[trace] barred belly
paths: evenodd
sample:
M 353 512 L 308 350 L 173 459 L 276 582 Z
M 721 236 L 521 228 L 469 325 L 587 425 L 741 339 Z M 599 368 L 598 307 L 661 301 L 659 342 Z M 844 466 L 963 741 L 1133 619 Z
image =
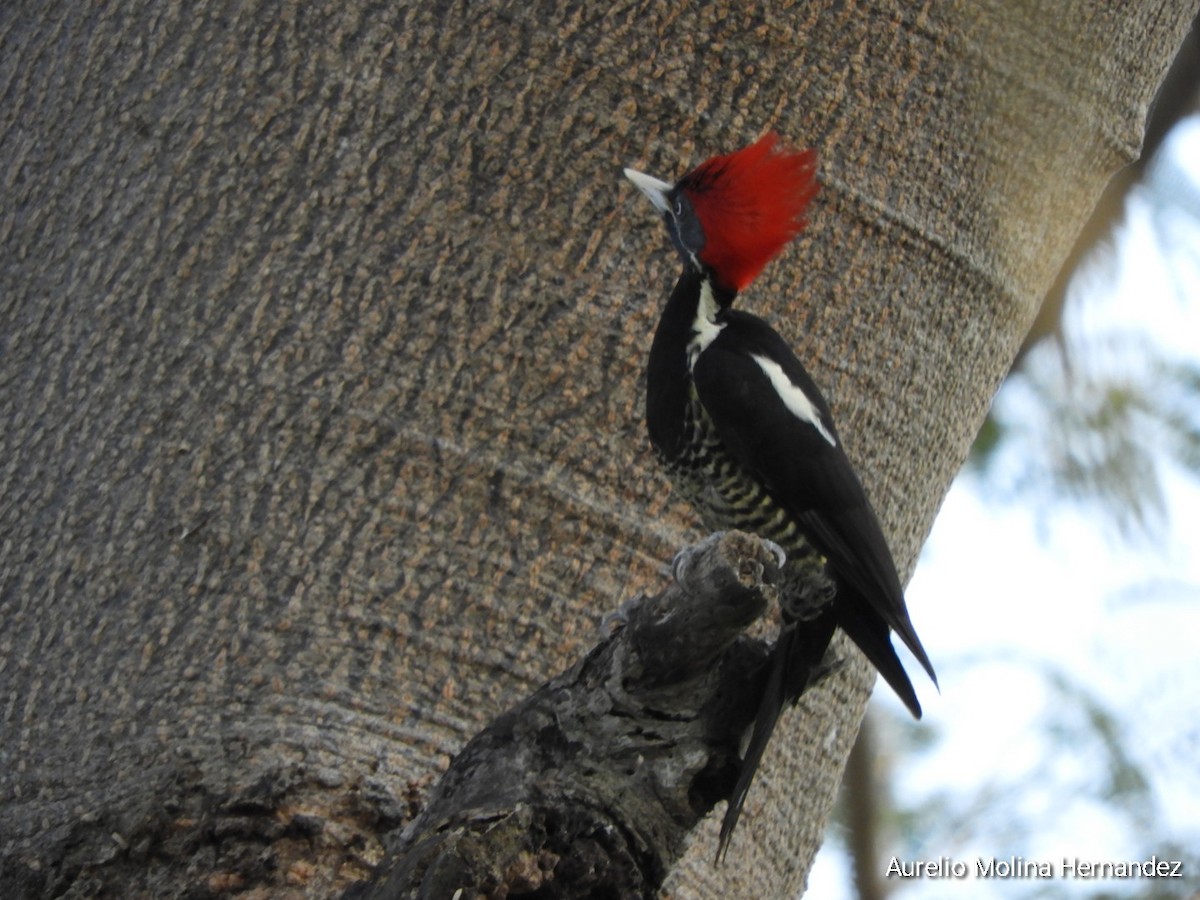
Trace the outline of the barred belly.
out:
M 778 544 L 788 557 L 784 573 L 784 613 L 788 619 L 806 619 L 816 615 L 833 597 L 833 584 L 824 573 L 825 560 L 807 541 L 785 509 L 777 504 L 759 481 L 725 450 L 717 435 L 709 417 L 693 393 L 685 418 L 685 436 L 682 453 L 664 460 L 675 489 L 698 510 L 705 528 L 713 531 L 738 530 L 749 532 Z

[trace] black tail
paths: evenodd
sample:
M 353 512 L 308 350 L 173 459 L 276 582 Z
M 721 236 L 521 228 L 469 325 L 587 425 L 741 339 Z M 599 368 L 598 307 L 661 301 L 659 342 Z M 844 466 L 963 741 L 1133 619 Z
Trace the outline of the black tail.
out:
M 751 783 L 784 706 L 790 701 L 795 701 L 806 688 L 825 655 L 837 624 L 832 606 L 814 620 L 797 622 L 785 625 L 772 653 L 768 677 L 735 787 L 730 797 L 720 830 L 717 858 L 719 864 L 727 851 L 730 838 L 739 818 Z
M 799 697 L 808 686 L 823 658 L 836 628 L 840 626 L 862 651 L 916 718 L 921 718 L 921 708 L 912 684 L 891 642 L 891 628 L 865 598 L 848 584 L 839 580 L 836 600 L 817 619 L 785 625 L 772 654 L 771 667 L 736 784 L 730 797 L 720 832 L 717 857 L 718 864 L 726 853 L 731 835 L 739 819 L 749 788 L 784 706 Z M 933 669 L 911 626 L 907 623 L 907 642 L 936 685 Z
M 912 684 L 891 642 L 889 626 L 865 598 L 844 582 L 839 582 L 836 602 L 838 624 L 862 651 L 916 718 L 921 718 L 921 708 Z M 937 681 L 931 664 L 909 622 L 907 630 L 911 635 L 910 646 L 936 686 Z

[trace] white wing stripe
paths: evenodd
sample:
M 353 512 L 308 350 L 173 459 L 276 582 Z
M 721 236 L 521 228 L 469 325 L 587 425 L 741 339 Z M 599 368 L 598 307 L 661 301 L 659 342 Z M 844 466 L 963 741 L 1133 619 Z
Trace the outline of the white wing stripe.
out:
M 836 446 L 836 440 L 822 421 L 818 409 L 804 392 L 790 380 L 780 365 L 770 358 L 752 353 L 752 357 L 768 378 L 776 392 L 785 405 L 798 419 L 813 426 L 831 446 Z

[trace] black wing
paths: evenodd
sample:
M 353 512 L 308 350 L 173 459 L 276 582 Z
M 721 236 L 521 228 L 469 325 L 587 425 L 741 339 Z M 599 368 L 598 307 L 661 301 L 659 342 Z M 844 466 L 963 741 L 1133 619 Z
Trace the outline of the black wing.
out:
M 692 370 L 697 393 L 727 451 L 793 516 L 810 542 L 827 558 L 847 607 L 846 613 L 873 618 L 872 612 L 901 637 L 936 684 L 935 673 L 910 621 L 895 565 L 877 518 L 839 440 L 826 401 L 785 342 L 762 320 L 745 313 L 730 313 L 723 330 L 699 356 Z M 895 668 L 900 668 L 884 629 L 867 622 L 841 624 L 903 698 L 916 702 L 906 676 L 899 670 L 907 692 L 895 683 Z

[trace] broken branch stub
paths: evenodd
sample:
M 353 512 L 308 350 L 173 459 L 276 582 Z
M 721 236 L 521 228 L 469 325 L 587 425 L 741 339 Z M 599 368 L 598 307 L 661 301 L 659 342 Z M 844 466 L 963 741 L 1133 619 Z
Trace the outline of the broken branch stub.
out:
M 741 633 L 773 604 L 779 565 L 775 547 L 747 534 L 726 531 L 712 536 L 676 556 L 672 583 L 656 596 L 631 601 L 622 611 L 621 624 L 577 663 L 500 716 L 463 748 L 371 881 L 354 886 L 346 896 L 366 898 L 506 896 L 537 891 L 538 898 L 583 898 L 602 887 L 619 897 L 652 897 L 683 848 L 687 833 L 731 790 L 737 771 L 739 743 L 756 710 L 767 646 Z

